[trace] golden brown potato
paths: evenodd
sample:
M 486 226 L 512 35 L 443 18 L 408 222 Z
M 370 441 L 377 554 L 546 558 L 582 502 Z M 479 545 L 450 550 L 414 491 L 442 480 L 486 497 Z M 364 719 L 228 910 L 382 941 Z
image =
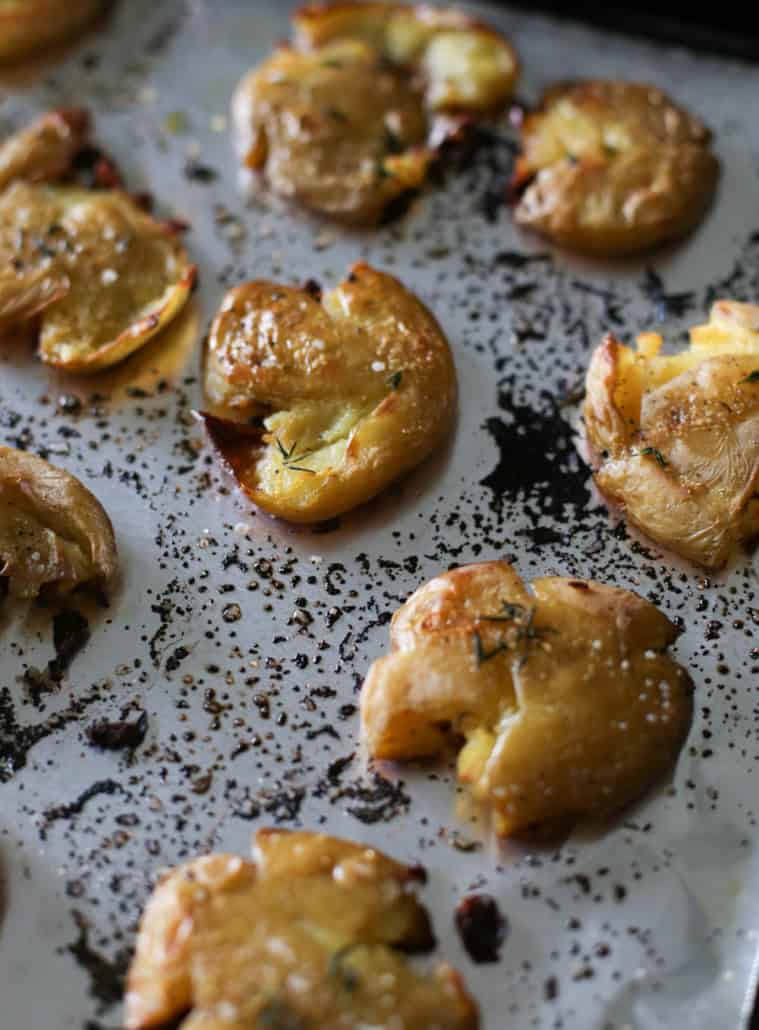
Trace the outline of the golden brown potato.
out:
M 64 181 L 87 138 L 89 122 L 85 111 L 67 110 L 46 114 L 0 146 L 0 331 L 8 332 L 33 318 L 39 323 L 39 353 L 45 362 L 73 372 L 94 372 L 122 360 L 164 328 L 184 306 L 194 283 L 195 270 L 178 240 L 176 227 L 150 217 L 122 190 L 87 190 Z
M 257 834 L 254 863 L 225 853 L 199 858 L 165 875 L 158 885 L 144 912 L 126 990 L 126 1030 L 146 1030 L 183 1017 L 182 1030 L 252 1030 L 253 1026 L 293 1030 L 333 1030 L 370 1026 L 376 1030 L 474 1030 L 478 1024 L 477 1010 L 457 974 L 443 963 L 430 975 L 417 974 L 398 951 L 423 950 L 433 943 L 426 915 L 410 889 L 424 876 L 421 870 L 400 865 L 372 848 L 313 833 L 263 830 Z
M 639 335 L 635 351 L 609 336 L 595 352 L 588 371 L 585 419 L 588 440 L 596 467 L 595 480 L 602 493 L 623 508 L 628 519 L 656 541 L 689 559 L 712 569 L 724 565 L 740 544 L 759 534 L 759 502 L 756 495 L 759 472 L 759 306 L 719 300 L 712 308 L 709 323 L 692 328 L 690 349 L 677 355 L 659 355 L 663 339 L 653 332 Z
M 205 393 L 217 417 L 203 416 L 213 442 L 249 497 L 262 509 L 292 522 L 313 522 L 331 518 L 370 499 L 390 482 L 418 464 L 440 443 L 452 426 L 456 405 L 456 374 L 448 344 L 432 314 L 399 281 L 364 264 L 356 264 L 345 282 L 319 300 L 306 290 L 255 281 L 229 291 L 211 328 L 205 364 Z
M 618 256 L 646 250 L 686 234 L 698 224 L 712 200 L 719 172 L 718 161 L 708 148 L 710 133 L 702 124 L 653 86 L 619 81 L 590 81 L 558 85 L 545 94 L 538 110 L 525 119 L 522 129 L 522 153 L 518 160 L 514 186 L 523 191 L 514 212 L 515 221 L 572 250 L 591 255 Z
M 240 150 L 247 167 L 262 174 L 276 192 L 335 219 L 356 224 L 375 224 L 398 200 L 422 185 L 445 131 L 433 132 L 432 117 L 435 113 L 475 114 L 500 109 L 514 90 L 518 62 L 508 42 L 492 30 L 455 11 L 382 3 L 336 3 L 306 7 L 295 15 L 295 46 L 282 47 L 240 83 L 233 102 L 233 116 Z M 454 131 L 455 121 L 449 121 L 448 131 Z
M 92 21 L 103 8 L 102 0 L 0 0 L 0 61 L 13 61 L 44 51 L 47 47 L 72 37 L 88 23 Z
M 65 176 L 69 171 L 77 154 L 88 141 L 90 129 L 90 119 L 86 109 L 70 108 L 48 112 L 40 116 L 26 128 L 0 143 L 0 190 L 4 189 L 17 180 L 22 180 L 29 183 L 50 182 Z
M 590 581 L 547 577 L 526 586 L 508 563 L 495 561 L 462 567 L 434 579 L 416 591 L 396 613 L 391 624 L 392 653 L 373 663 L 361 693 L 362 730 L 370 753 L 378 759 L 405 760 L 437 755 L 452 741 L 466 739 L 458 759 L 458 774 L 476 800 L 492 809 L 496 830 L 503 836 L 584 816 L 608 816 L 641 795 L 674 761 L 687 733 L 691 715 L 690 684 L 686 673 L 665 653 L 678 631 L 652 604 L 630 592 Z
M 72 475 L 31 454 L 6 447 L 0 447 L 0 576 L 8 579 L 11 593 L 18 597 L 33 598 L 42 591 L 63 595 L 82 585 L 91 584 L 105 588 L 116 573 L 116 546 L 110 520 L 97 499 Z

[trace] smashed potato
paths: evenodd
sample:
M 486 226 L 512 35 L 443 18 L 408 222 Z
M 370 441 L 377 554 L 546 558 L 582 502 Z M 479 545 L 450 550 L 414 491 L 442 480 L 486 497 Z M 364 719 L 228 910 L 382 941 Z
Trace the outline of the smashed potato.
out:
M 86 583 L 105 588 L 116 573 L 116 548 L 111 522 L 95 496 L 74 476 L 27 452 L 0 446 L 0 577 L 8 580 L 10 591 L 15 596 L 33 598 L 42 591 L 63 595 Z
M 42 51 L 47 47 L 72 37 L 88 23 L 94 20 L 103 7 L 103 0 L 24 0 L 0 0 L 0 61 L 14 61 Z
M 355 224 L 374 224 L 391 211 L 394 203 L 422 185 L 442 139 L 459 126 L 453 118 L 433 126 L 435 114 L 475 115 L 499 109 L 512 94 L 517 74 L 517 60 L 508 42 L 493 30 L 456 11 L 387 3 L 341 3 L 310 5 L 294 15 L 295 45 L 282 47 L 241 82 L 233 102 L 233 115 L 241 154 L 248 169 L 262 173 L 274 191 L 333 218 Z
M 428 976 L 415 972 L 399 952 L 426 949 L 433 944 L 428 920 L 410 888 L 425 875 L 420 869 L 403 866 L 371 848 L 315 833 L 262 830 L 257 834 L 254 863 L 226 853 L 199 858 L 167 874 L 158 885 L 144 912 L 126 990 L 126 1030 L 146 1030 L 183 1017 L 182 1030 L 251 1030 L 254 1026 L 298 1030 L 350 1030 L 359 1026 L 381 1030 L 474 1030 L 478 1024 L 477 1010 L 457 974 L 444 963 Z
M 687 733 L 691 715 L 690 684 L 686 674 L 665 651 L 678 634 L 668 619 L 651 604 L 631 592 L 590 581 L 547 577 L 526 585 L 507 562 L 496 561 L 462 567 L 437 577 L 416 591 L 394 615 L 391 626 L 392 653 L 373 663 L 361 693 L 362 728 L 370 753 L 378 759 L 405 760 L 438 755 L 452 741 L 465 739 L 458 760 L 458 774 L 476 800 L 492 809 L 496 830 L 503 836 L 584 816 L 606 817 L 641 795 L 674 761 Z
M 309 290 L 260 282 L 248 283 L 227 293 L 211 329 L 205 363 L 205 391 L 215 413 L 202 416 L 215 447 L 254 503 L 272 514 L 293 522 L 313 522 L 331 518 L 370 499 L 389 483 L 421 462 L 442 440 L 453 424 L 456 405 L 456 374 L 448 343 L 433 316 L 397 279 L 358 263 L 344 282 L 321 298 Z
M 675 355 L 661 355 L 662 338 L 653 332 L 640 335 L 634 351 L 609 335 L 594 354 L 588 371 L 585 416 L 587 436 L 596 468 L 595 480 L 601 492 L 624 509 L 627 518 L 652 538 L 681 555 L 708 568 L 723 567 L 739 545 L 759 535 L 759 306 L 719 300 L 712 307 L 709 323 L 692 328 L 690 349 Z
M 7 332 L 34 318 L 39 328 L 39 354 L 45 362 L 73 372 L 95 372 L 122 360 L 163 329 L 182 309 L 194 284 L 195 268 L 189 263 L 174 226 L 151 218 L 122 190 L 87 190 L 60 180 L 68 173 L 87 137 L 88 121 L 84 111 L 63 111 L 45 115 L 0 148 L 0 331 Z
M 559 85 L 547 91 L 537 111 L 527 116 L 522 127 L 522 153 L 517 162 L 514 186 L 521 195 L 514 212 L 515 221 L 580 254 L 619 256 L 643 251 L 685 235 L 700 222 L 713 197 L 719 172 L 719 163 L 708 147 L 710 134 L 705 126 L 652 85 L 615 81 L 588 81 Z

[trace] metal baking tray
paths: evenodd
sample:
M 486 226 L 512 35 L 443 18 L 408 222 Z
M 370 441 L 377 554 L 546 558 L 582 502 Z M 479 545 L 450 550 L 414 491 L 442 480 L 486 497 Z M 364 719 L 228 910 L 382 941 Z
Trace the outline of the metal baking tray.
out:
M 519 96 L 529 102 L 551 80 L 587 74 L 652 80 L 689 105 L 714 128 L 723 170 L 718 200 L 702 228 L 687 243 L 642 261 L 611 265 L 574 260 L 516 232 L 499 200 L 514 153 L 508 125 L 418 201 L 403 221 L 369 233 L 349 233 L 241 193 L 226 114 L 238 78 L 288 32 L 288 1 L 130 0 L 76 48 L 32 68 L 1 75 L 0 130 L 11 129 L 42 109 L 84 103 L 95 113 L 98 140 L 119 160 L 132 187 L 153 192 L 160 210 L 189 221 L 188 244 L 200 268 L 200 289 L 179 325 L 122 366 L 95 379 L 77 380 L 46 370 L 22 340 L 0 353 L 0 440 L 39 452 L 77 473 L 105 503 L 117 530 L 123 574 L 107 608 L 80 597 L 71 603 L 88 621 L 91 635 L 57 691 L 33 698 L 26 669 L 44 670 L 53 653 L 54 607 L 0 610 L 0 860 L 3 886 L 0 931 L 1 1030 L 110 1030 L 120 1025 L 119 986 L 141 907 L 159 870 L 207 849 L 247 850 L 252 830 L 266 823 L 317 828 L 376 844 L 399 858 L 423 862 L 431 875 L 423 897 L 432 912 L 440 953 L 461 969 L 490 1030 L 725 1028 L 746 1025 L 757 977 L 759 892 L 756 818 L 759 585 L 751 556 L 709 580 L 617 524 L 594 494 L 576 447 L 577 413 L 570 403 L 594 345 L 608 329 L 627 339 L 642 328 L 660 327 L 675 345 L 716 296 L 759 297 L 758 121 L 759 68 L 506 8 L 474 8 L 511 35 L 524 63 Z M 357 691 L 368 664 L 386 649 L 390 614 L 413 589 L 450 565 L 494 557 L 512 557 L 524 576 L 553 573 L 598 577 L 638 590 L 684 624 L 676 652 L 696 682 L 696 716 L 673 779 L 608 826 L 580 826 L 561 843 L 497 845 L 464 809 L 449 767 L 371 770 L 358 745 Z M 454 349 L 461 389 L 459 425 L 449 448 L 367 507 L 317 530 L 293 530 L 252 510 L 213 462 L 191 410 L 200 405 L 199 362 L 202 335 L 226 287 L 250 277 L 332 284 L 360 257 L 401 276 L 435 311 Z M 510 927 L 498 965 L 473 965 L 453 930 L 453 906 L 473 889 L 495 895 Z M 146 740 L 134 753 L 91 748 L 86 729 L 98 719 L 135 719 L 146 712 Z

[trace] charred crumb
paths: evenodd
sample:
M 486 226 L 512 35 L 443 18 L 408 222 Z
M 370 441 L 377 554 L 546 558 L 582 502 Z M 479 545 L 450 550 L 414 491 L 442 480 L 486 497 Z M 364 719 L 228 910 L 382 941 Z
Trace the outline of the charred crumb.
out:
M 34 705 L 39 706 L 43 695 L 56 691 L 77 654 L 84 648 L 90 637 L 89 622 L 79 611 L 70 610 L 61 612 L 55 615 L 53 621 L 53 643 L 56 654 L 43 671 L 31 666 L 24 671 L 22 678 Z
M 72 701 L 68 707 L 53 714 L 40 723 L 34 724 L 20 724 L 17 718 L 16 710 L 10 690 L 6 687 L 0 687 L 0 783 L 8 781 L 15 773 L 26 765 L 28 752 L 39 742 L 58 732 L 70 723 L 78 721 L 87 708 L 101 699 L 101 688 L 95 685 L 89 692 Z
M 67 671 L 76 655 L 85 647 L 90 638 L 90 629 L 88 621 L 80 612 L 73 610 L 68 610 L 58 613 L 53 620 L 53 639 L 56 656 L 50 663 L 48 667 L 49 676 L 58 682 Z
M 369 786 L 359 780 L 340 789 L 339 796 L 358 803 L 347 807 L 348 813 L 361 822 L 368 825 L 380 822 L 387 822 L 406 812 L 411 804 L 411 798 L 405 790 L 403 781 L 392 782 L 375 772 L 371 775 Z
M 455 914 L 455 925 L 463 944 L 473 961 L 477 963 L 496 963 L 500 957 L 500 950 L 505 940 L 507 929 L 507 921 L 501 913 L 496 900 L 488 895 L 474 894 L 466 897 L 458 904 Z
M 661 276 L 653 269 L 648 267 L 645 271 L 641 285 L 642 292 L 656 307 L 658 320 L 663 320 L 669 317 L 682 317 L 695 305 L 695 294 L 691 291 L 676 293 L 668 293 L 665 289 Z
M 219 174 L 214 168 L 196 161 L 188 161 L 184 168 L 184 176 L 190 181 L 205 184 L 209 184 L 214 182 L 218 179 Z
M 120 949 L 111 960 L 93 948 L 90 942 L 90 926 L 84 915 L 77 910 L 72 910 L 72 916 L 77 928 L 76 940 L 66 946 L 66 951 L 72 956 L 79 967 L 88 975 L 90 993 L 98 1004 L 98 1012 L 103 1013 L 120 1002 L 123 996 L 124 984 L 132 953 L 128 948 Z
M 72 802 L 48 808 L 43 814 L 43 825 L 40 832 L 40 836 L 45 839 L 46 832 L 50 825 L 57 821 L 71 818 L 81 813 L 89 802 L 96 797 L 104 795 L 109 796 L 119 793 L 123 793 L 123 787 L 116 780 L 106 779 L 96 782 L 86 789 Z
M 101 720 L 94 722 L 86 728 L 87 741 L 93 746 L 105 750 L 135 750 L 143 743 L 148 729 L 148 715 L 143 709 L 134 721 L 128 721 L 123 713 L 121 719 L 114 721 Z

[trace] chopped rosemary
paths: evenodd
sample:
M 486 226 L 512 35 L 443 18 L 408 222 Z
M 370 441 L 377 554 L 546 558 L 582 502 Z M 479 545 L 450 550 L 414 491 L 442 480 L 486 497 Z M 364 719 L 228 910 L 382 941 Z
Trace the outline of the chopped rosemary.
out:
M 401 369 L 394 372 L 387 378 L 386 383 L 392 390 L 397 390 L 401 384 L 403 373 Z
M 757 369 L 752 371 L 749 375 L 739 381 L 741 383 L 752 383 L 759 382 L 759 369 Z
M 475 630 L 473 635 L 475 659 L 478 667 L 487 661 L 508 650 L 522 648 L 522 653 L 519 659 L 520 668 L 528 659 L 530 645 L 535 641 L 541 641 L 547 633 L 557 632 L 551 627 L 535 627 L 536 608 L 526 609 L 523 605 L 502 602 L 501 611 L 494 615 L 479 616 L 479 621 L 506 622 L 513 623 L 517 632 L 511 641 L 502 639 L 490 652 L 485 649 L 479 632 Z
M 660 451 L 656 448 L 648 446 L 642 449 L 640 453 L 645 456 L 652 456 L 661 467 L 667 467 L 668 463 Z
M 495 646 L 492 650 L 486 651 L 479 632 L 474 631 L 474 644 L 475 658 L 478 668 L 487 661 L 508 650 L 510 645 L 506 642 L 501 642 Z
M 401 139 L 394 131 L 387 127 L 385 127 L 385 138 L 384 142 L 386 154 L 397 154 L 403 151 L 403 144 Z
M 256 1030 L 305 1030 L 304 1024 L 300 1017 L 284 1002 L 273 997 L 259 1012 L 256 1019 Z
M 506 602 L 502 602 L 499 613 L 492 615 L 479 615 L 480 621 L 507 622 L 511 622 L 524 617 L 526 613 L 526 609 L 523 605 Z
M 296 455 L 297 441 L 295 441 L 289 449 L 284 446 L 279 437 L 275 437 L 275 441 L 281 457 L 283 466 L 290 471 L 304 472 L 311 474 L 316 474 L 315 470 L 310 468 L 295 464 L 312 452 L 311 450 L 306 450 Z
M 365 946 L 362 942 L 355 942 L 342 947 L 331 956 L 328 967 L 328 974 L 339 979 L 343 988 L 351 994 L 360 986 L 361 981 L 360 977 L 356 972 L 345 965 L 345 959 L 354 951 Z
M 339 60 L 335 59 L 326 59 L 321 62 L 321 66 L 334 69 L 341 69 L 343 66 L 343 62 Z

